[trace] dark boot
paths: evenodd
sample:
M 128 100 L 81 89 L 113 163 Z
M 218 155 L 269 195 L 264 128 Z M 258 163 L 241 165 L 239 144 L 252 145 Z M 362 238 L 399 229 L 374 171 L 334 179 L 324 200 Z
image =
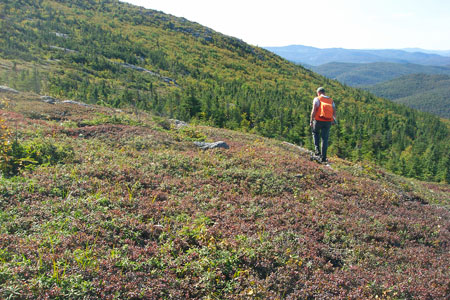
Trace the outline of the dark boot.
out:
M 321 152 L 320 152 L 319 148 L 316 147 L 315 150 L 314 154 L 316 155 L 314 156 L 321 156 Z

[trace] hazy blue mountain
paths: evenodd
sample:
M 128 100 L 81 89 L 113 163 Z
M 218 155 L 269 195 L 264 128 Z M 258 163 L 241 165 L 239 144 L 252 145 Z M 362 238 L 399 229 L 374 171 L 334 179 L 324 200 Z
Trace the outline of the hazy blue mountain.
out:
M 450 119 L 450 75 L 410 74 L 392 80 L 363 88 L 378 96 L 392 100 L 398 103 L 402 103 L 410 107 L 420 110 L 432 113 L 441 117 Z
M 405 49 L 400 49 L 409 52 L 419 52 L 433 54 L 437 54 L 443 56 L 450 56 L 450 50 L 432 50 L 417 48 L 403 48 Z
M 322 49 L 313 47 L 298 45 L 292 45 L 280 47 L 266 47 L 264 48 L 275 53 L 293 62 L 302 64 L 319 65 L 331 62 L 364 63 L 382 62 L 409 63 L 425 65 L 434 65 L 441 66 L 450 65 L 450 57 L 429 53 L 417 52 L 413 52 L 402 50 L 389 49 L 373 50 L 365 50 L 334 48 L 328 48 Z
M 329 78 L 334 79 L 351 86 L 357 87 L 371 85 L 391 80 L 404 75 L 421 73 L 424 74 L 443 74 L 450 75 L 450 67 L 446 66 L 429 66 L 414 64 L 405 64 L 382 62 L 364 64 L 356 63 L 345 63 L 333 62 L 317 66 L 305 66 L 313 71 Z

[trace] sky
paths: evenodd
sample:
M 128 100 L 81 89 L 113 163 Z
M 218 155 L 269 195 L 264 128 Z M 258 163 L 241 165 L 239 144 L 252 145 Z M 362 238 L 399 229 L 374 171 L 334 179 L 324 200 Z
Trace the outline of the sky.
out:
M 450 0 L 228 0 L 224 1 L 204 0 L 125 0 L 130 3 L 147 8 L 157 10 L 201 24 L 221 33 L 238 38 L 252 45 L 264 47 L 272 46 L 303 45 L 321 48 L 331 48 L 336 47 L 352 49 L 386 49 L 419 48 L 431 50 L 450 50 Z

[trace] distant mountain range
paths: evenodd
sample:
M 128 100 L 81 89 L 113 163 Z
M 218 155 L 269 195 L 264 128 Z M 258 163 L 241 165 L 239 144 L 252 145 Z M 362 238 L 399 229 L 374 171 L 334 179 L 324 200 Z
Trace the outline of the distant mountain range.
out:
M 408 63 L 404 64 L 385 62 L 379 62 L 363 64 L 359 63 L 351 63 L 333 62 L 317 66 L 305 66 L 315 72 L 332 79 L 335 79 L 350 86 L 357 87 L 371 85 L 383 82 L 406 75 L 413 74 L 443 74 L 450 75 L 450 66 L 428 66 Z
M 344 49 L 342 48 L 328 48 L 322 49 L 313 47 L 298 45 L 289 45 L 291 46 L 273 47 L 266 47 L 264 48 L 279 55 L 284 58 L 296 63 L 316 66 L 332 62 L 361 63 L 386 62 L 401 63 L 408 63 L 424 65 L 445 66 L 450 64 L 450 57 L 439 55 L 434 53 L 416 52 L 411 52 L 415 49 L 399 50 L 392 49 L 370 50 Z M 437 51 L 441 54 L 447 53 L 450 51 Z
M 382 62 L 370 63 L 366 64 L 333 62 L 317 66 L 306 66 L 311 70 L 332 79 L 335 79 L 350 86 L 355 87 L 362 88 L 371 92 L 377 96 L 389 99 L 416 109 L 428 112 L 444 118 L 450 119 L 450 66 L 429 66 L 414 64 L 406 64 Z
M 413 108 L 431 113 L 444 118 L 450 119 L 450 66 L 427 66 L 415 64 L 407 64 L 380 62 L 364 64 L 352 63 L 342 63 L 334 62 L 316 66 L 306 66 L 311 70 L 332 79 L 335 79 L 350 86 L 362 88 L 371 92 L 377 96 L 389 99 L 395 102 L 404 104 Z
M 408 106 L 419 110 L 426 111 L 450 120 L 450 75 L 410 74 L 392 80 L 374 85 L 364 88 L 378 96 L 392 100 L 398 103 L 402 103 Z
M 416 48 L 410 48 L 399 50 L 359 50 L 336 48 L 321 49 L 312 47 L 296 45 L 281 47 L 266 47 L 266 49 L 324 76 L 333 79 L 350 86 L 365 89 L 380 97 L 386 98 L 413 108 L 432 113 L 444 118 L 450 118 L 450 57 L 444 55 L 450 55 L 450 51 L 427 50 Z
M 430 50 L 418 48 L 403 48 L 405 49 L 400 49 L 409 52 L 420 52 L 424 53 L 435 54 L 443 56 L 450 56 L 450 50 Z

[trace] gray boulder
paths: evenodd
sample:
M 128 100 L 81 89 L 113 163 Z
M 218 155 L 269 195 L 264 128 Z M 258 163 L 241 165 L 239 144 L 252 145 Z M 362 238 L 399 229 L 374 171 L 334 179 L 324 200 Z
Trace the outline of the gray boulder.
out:
M 218 142 L 211 143 L 201 142 L 194 142 L 195 145 L 200 148 L 204 150 L 211 149 L 220 148 L 229 149 L 229 148 L 228 144 L 222 141 L 218 141 Z
M 126 63 L 120 63 L 121 66 L 127 68 L 143 72 L 147 73 L 153 76 L 155 76 L 163 80 L 164 82 L 174 84 L 172 85 L 179 86 L 176 82 L 176 80 L 168 77 L 163 76 L 158 73 L 152 71 L 142 67 Z
M 65 100 L 60 103 L 67 104 L 72 104 L 88 107 L 90 107 L 90 105 L 84 103 L 71 100 Z
M 180 120 L 174 119 L 169 119 L 169 122 L 173 124 L 176 129 L 178 129 L 188 126 L 188 123 L 185 122 Z
M 16 94 L 20 92 L 16 90 L 6 86 L 0 86 L 0 92 L 5 93 L 14 93 Z
M 59 100 L 50 96 L 41 96 L 40 99 L 44 102 L 51 104 L 55 104 L 59 102 Z
M 58 32 L 53 32 L 51 33 L 57 36 L 57 37 L 68 38 L 69 36 L 70 35 Z
M 50 45 L 49 48 L 59 50 L 70 53 L 78 53 L 78 51 L 66 48 Z

